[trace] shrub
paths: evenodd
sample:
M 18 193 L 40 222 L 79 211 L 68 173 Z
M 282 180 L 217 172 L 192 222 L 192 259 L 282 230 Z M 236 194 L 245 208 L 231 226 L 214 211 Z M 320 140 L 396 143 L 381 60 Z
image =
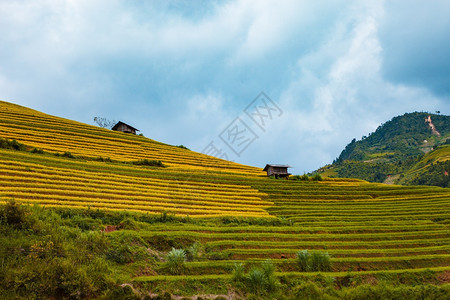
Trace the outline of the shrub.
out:
M 114 299 L 133 300 L 137 300 L 141 299 L 140 295 L 137 295 L 130 285 L 126 285 L 124 284 L 119 286 L 115 286 L 107 291 L 106 295 L 105 295 L 104 299 Z
M 297 260 L 300 270 L 300 271 L 305 272 L 309 271 L 310 265 L 310 255 L 307 250 L 302 250 L 297 253 Z
M 275 267 L 271 260 L 267 260 L 265 261 L 264 261 L 261 267 L 261 269 L 263 272 L 266 279 L 266 288 L 268 292 L 272 292 L 276 290 L 278 288 L 279 284 L 279 283 L 274 274 L 275 270 Z
M 172 249 L 167 255 L 166 262 L 166 266 L 171 274 L 180 274 L 184 271 L 185 267 L 186 255 L 185 251 L 182 249 L 178 249 L 172 248 Z
M 306 250 L 302 250 L 297 253 L 297 260 L 299 267 L 302 272 L 315 271 L 331 271 L 331 264 L 330 255 L 326 252 L 313 251 L 310 253 Z
M 266 277 L 264 273 L 261 269 L 257 268 L 252 268 L 254 269 L 251 269 L 248 275 L 248 286 L 252 292 L 254 292 L 258 294 L 264 294 L 267 290 L 267 282 Z
M 78 237 L 77 243 L 82 243 L 83 247 L 89 251 L 95 253 L 104 253 L 105 249 L 107 249 L 108 245 L 108 241 L 103 233 L 98 231 L 84 231 L 86 232 L 81 232 Z
M 316 181 L 320 181 L 323 180 L 321 175 L 317 173 L 314 176 L 310 177 L 306 174 L 302 175 L 296 175 L 289 177 L 293 180 L 308 181 L 312 180 Z
M 261 269 L 266 277 L 269 277 L 273 275 L 275 270 L 275 266 L 273 264 L 271 260 L 267 260 L 265 261 L 264 261 L 261 267 Z
M 200 243 L 196 242 L 195 243 L 191 245 L 192 246 L 188 248 L 186 252 L 187 258 L 190 262 L 191 261 L 198 259 L 200 255 L 200 253 L 202 246 Z
M 11 141 L 10 141 L 6 139 L 0 138 L 0 148 L 9 149 L 15 150 L 24 151 L 26 150 L 26 146 L 23 144 L 19 142 L 18 142 L 14 139 Z
M 232 273 L 232 279 L 236 287 L 245 289 L 252 293 L 254 293 L 258 295 L 262 295 L 273 292 L 277 290 L 280 284 L 274 274 L 275 270 L 275 266 L 273 264 L 270 260 L 267 260 L 262 263 L 261 267 L 253 267 L 249 272 L 247 276 L 244 273 L 244 268 L 242 263 L 235 263 Z
M 324 299 L 324 292 L 313 282 L 308 281 L 294 288 L 293 294 L 298 298 L 296 299 Z
M 62 154 L 58 153 L 56 153 L 55 156 L 58 156 L 59 158 L 59 156 L 63 157 L 72 158 L 76 158 L 71 152 L 67 152 L 67 151 Z
M 6 278 L 6 282 L 2 282 L 2 286 L 14 292 L 14 296 L 10 299 L 24 299 L 28 298 L 39 299 L 58 299 L 93 298 L 96 292 L 95 287 L 91 284 L 90 279 L 85 270 L 73 262 L 70 258 L 53 257 L 44 259 L 34 259 L 24 263 L 12 274 L 8 274 L 8 278 Z
M 149 166 L 160 167 L 164 168 L 167 166 L 163 164 L 162 161 L 158 160 L 154 160 L 142 159 L 137 161 L 132 162 L 132 164 L 136 165 L 145 166 Z
M 125 244 L 117 244 L 111 247 L 110 247 L 106 253 L 106 258 L 109 260 L 119 264 L 123 264 L 132 262 L 133 257 L 132 250 L 130 246 Z
M 35 224 L 36 220 L 31 214 L 28 207 L 22 205 L 18 203 L 13 199 L 10 199 L 4 206 L 0 207 L 0 223 L 6 224 L 16 229 L 31 229 L 34 224 Z
M 121 231 L 117 231 L 112 234 L 106 235 L 109 242 L 108 248 L 106 252 L 106 258 L 111 261 L 121 264 L 129 263 L 149 257 L 147 249 L 148 245 L 146 243 L 139 235 L 134 232 Z
M 95 161 L 106 162 L 114 162 L 110 159 L 112 158 L 107 157 L 105 158 L 101 156 L 98 157 L 94 159 Z
M 66 222 L 64 223 L 69 224 L 77 227 L 84 231 L 92 230 L 96 230 L 100 228 L 101 223 L 100 220 L 82 216 L 77 215 L 72 218 L 72 219 L 64 221 Z
M 37 148 L 33 148 L 31 151 L 31 153 L 42 154 L 46 153 L 41 149 Z
M 176 220 L 176 218 L 175 214 L 164 210 L 164 211 L 161 212 L 159 216 L 154 219 L 158 222 L 165 223 L 172 222 Z
M 119 229 L 132 230 L 136 230 L 140 228 L 139 224 L 132 218 L 130 217 L 126 217 L 120 222 L 118 227 Z
M 245 279 L 244 268 L 243 264 L 241 263 L 237 263 L 237 261 L 234 265 L 232 273 L 232 280 L 236 282 L 241 282 Z
M 317 181 L 321 181 L 323 180 L 322 176 L 318 173 L 316 173 L 312 178 L 312 180 Z
M 304 175 L 299 176 L 299 180 L 304 181 L 309 181 L 310 179 L 308 175 L 306 174 L 302 174 Z
M 313 251 L 311 254 L 311 269 L 314 271 L 330 271 L 331 269 L 331 265 L 330 256 L 327 252 L 323 252 Z

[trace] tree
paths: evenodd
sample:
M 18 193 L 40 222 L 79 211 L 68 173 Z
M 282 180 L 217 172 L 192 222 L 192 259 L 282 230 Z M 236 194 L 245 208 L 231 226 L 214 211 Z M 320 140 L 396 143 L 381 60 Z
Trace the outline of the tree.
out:
M 117 122 L 114 120 L 110 120 L 106 118 L 102 117 L 94 117 L 94 122 L 100 127 L 105 128 L 112 129 L 112 128 Z

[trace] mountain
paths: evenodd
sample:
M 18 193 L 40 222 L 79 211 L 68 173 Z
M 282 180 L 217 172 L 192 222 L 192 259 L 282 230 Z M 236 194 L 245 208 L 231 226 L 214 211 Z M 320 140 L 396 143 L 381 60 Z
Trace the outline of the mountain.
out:
M 422 159 L 429 161 L 425 156 L 428 152 L 428 157 L 436 158 L 444 169 L 444 162 L 448 160 L 448 147 L 442 147 L 450 142 L 450 117 L 445 115 L 414 112 L 395 117 L 391 120 L 379 126 L 376 131 L 364 137 L 360 140 L 353 139 L 345 148 L 333 163 L 318 170 L 322 174 L 327 176 L 345 178 L 357 178 L 373 182 L 399 183 L 406 184 L 427 184 L 445 186 L 448 182 L 445 171 L 439 172 L 435 169 L 430 169 L 432 164 L 423 164 Z M 417 165 L 421 166 L 420 177 L 432 176 L 426 172 L 432 172 L 434 177 L 441 177 L 433 180 L 415 179 L 410 176 L 420 176 L 413 170 L 418 169 Z M 435 157 L 441 155 L 441 159 Z
M 292 177 L 288 180 L 268 178 L 261 168 L 233 163 L 140 136 L 105 129 L 53 116 L 0 100 L 0 299 L 313 299 L 424 298 L 446 299 L 450 291 L 448 285 L 450 270 L 449 240 L 450 190 L 438 187 L 387 185 L 355 179 Z M 420 177 L 423 166 L 440 164 L 441 152 L 434 156 L 430 154 L 415 162 L 410 174 L 402 179 Z

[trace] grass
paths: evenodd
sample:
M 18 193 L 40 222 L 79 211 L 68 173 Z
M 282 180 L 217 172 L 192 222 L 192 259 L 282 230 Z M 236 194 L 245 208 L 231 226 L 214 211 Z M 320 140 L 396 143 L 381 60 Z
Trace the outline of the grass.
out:
M 450 271 L 449 265 L 444 267 L 417 268 L 415 269 L 389 270 L 356 271 L 340 272 L 275 272 L 274 274 L 278 277 L 294 277 L 292 276 L 308 277 L 323 276 L 337 278 L 337 277 L 354 276 L 368 275 L 379 274 L 395 274 L 412 273 L 435 272 Z M 208 274 L 206 275 L 182 275 L 184 276 L 170 275 L 144 276 L 134 278 L 133 280 L 137 282 L 160 281 L 168 281 L 191 280 L 206 280 L 229 279 L 233 278 L 231 274 Z
M 172 249 L 167 255 L 166 259 L 166 263 L 165 263 L 167 268 L 171 274 L 181 274 L 183 271 L 185 267 L 186 256 L 186 252 L 182 249 L 178 249 L 172 248 Z

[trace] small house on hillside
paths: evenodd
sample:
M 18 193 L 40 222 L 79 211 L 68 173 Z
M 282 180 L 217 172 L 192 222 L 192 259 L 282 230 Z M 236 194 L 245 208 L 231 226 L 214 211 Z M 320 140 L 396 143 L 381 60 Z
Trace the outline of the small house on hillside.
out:
M 291 168 L 291 166 L 287 165 L 271 164 L 267 164 L 263 170 L 263 171 L 267 171 L 267 176 L 275 176 L 275 178 L 284 177 L 289 177 L 290 173 L 288 173 L 288 168 Z
M 117 131 L 123 131 L 121 132 L 136 134 L 136 131 L 140 131 L 139 130 L 127 124 L 120 121 L 112 128 L 112 130 Z

